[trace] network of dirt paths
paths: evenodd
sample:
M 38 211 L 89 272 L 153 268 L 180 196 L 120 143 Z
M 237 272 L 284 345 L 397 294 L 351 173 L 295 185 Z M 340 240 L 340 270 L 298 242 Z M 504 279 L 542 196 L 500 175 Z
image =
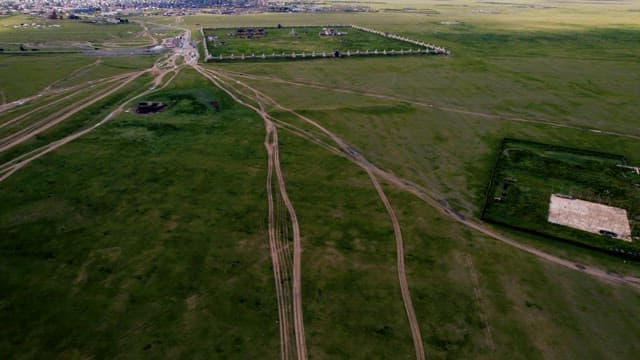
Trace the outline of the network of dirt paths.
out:
M 420 328 L 413 308 L 404 266 L 404 253 L 401 228 L 394 211 L 378 181 L 377 176 L 395 186 L 411 193 L 435 208 L 442 213 L 466 226 L 509 245 L 534 255 L 546 261 L 586 273 L 609 282 L 625 283 L 640 290 L 640 279 L 630 276 L 614 274 L 599 268 L 582 266 L 577 267 L 574 262 L 551 255 L 532 247 L 508 238 L 486 226 L 464 218 L 428 191 L 417 185 L 390 172 L 380 169 L 335 134 L 331 132 L 313 120 L 281 105 L 260 91 L 240 81 L 230 73 L 218 70 L 202 70 L 215 80 L 216 85 L 221 87 L 228 86 L 227 92 L 232 94 L 231 88 L 242 96 L 255 102 L 261 106 L 259 110 L 252 106 L 264 118 L 270 118 L 271 122 L 297 135 L 307 139 L 338 155 L 345 157 L 364 169 L 369 175 L 374 186 L 386 208 L 394 228 L 397 250 L 397 271 L 404 304 L 410 326 L 417 359 L 425 358 Z M 475 295 L 480 307 L 488 349 L 495 352 L 495 345 L 488 320 L 485 301 L 480 290 L 479 280 L 470 258 L 466 258 Z M 290 123 L 272 118 L 263 111 L 266 104 L 287 112 L 293 115 L 314 127 L 331 140 L 332 144 L 321 138 Z M 237 86 L 247 89 L 253 96 L 239 90 Z M 534 120 L 515 119 L 515 121 L 538 122 Z M 370 96 L 387 97 L 379 94 L 366 94 Z M 539 122 L 546 125 L 557 125 Z M 460 113 L 465 111 L 454 110 Z M 246 105 L 244 101 L 239 101 Z
M 281 355 L 283 359 L 307 359 L 307 352 L 302 307 L 302 279 L 301 268 L 302 254 L 301 233 L 295 209 L 286 189 L 286 184 L 280 163 L 278 141 L 278 128 L 283 129 L 308 140 L 337 155 L 344 157 L 363 169 L 369 176 L 373 186 L 384 205 L 393 228 L 397 254 L 396 265 L 401 294 L 413 341 L 416 358 L 425 359 L 422 336 L 411 298 L 404 260 L 404 246 L 401 227 L 393 207 L 380 184 L 381 180 L 414 195 L 452 219 L 479 232 L 552 263 L 583 272 L 609 282 L 624 283 L 640 290 L 640 278 L 615 274 L 599 268 L 583 266 L 577 268 L 574 262 L 554 256 L 500 234 L 485 225 L 463 218 L 427 190 L 373 164 L 341 138 L 315 121 L 283 106 L 270 97 L 251 86 L 238 80 L 238 77 L 256 78 L 307 86 L 326 88 L 322 85 L 294 82 L 275 78 L 261 77 L 205 68 L 193 63 L 193 68 L 234 99 L 238 103 L 255 111 L 263 119 L 265 130 L 264 144 L 267 155 L 267 171 L 268 233 L 275 283 L 280 333 Z M 170 84 L 184 66 L 169 70 L 159 70 L 162 64 L 171 63 L 171 58 L 158 62 L 150 69 L 97 80 L 108 85 L 94 99 L 75 103 L 80 110 L 114 93 L 143 74 L 152 73 L 156 75 L 152 84 L 163 86 L 132 95 L 104 118 L 92 126 L 75 132 L 63 138 L 19 156 L 10 161 L 0 165 L 0 181 L 4 180 L 32 161 L 92 131 L 122 112 L 128 103 L 153 91 L 159 90 Z M 0 151 L 8 149 L 63 121 L 77 112 L 67 107 L 42 120 L 0 140 Z M 276 119 L 268 113 L 267 106 L 289 113 L 319 131 L 320 135 L 315 135 L 289 122 Z M 486 311 L 477 276 L 469 257 L 467 262 L 477 300 L 483 313 Z M 351 92 L 363 95 L 402 101 L 406 100 L 379 94 L 357 92 L 353 90 L 331 88 L 339 92 Z M 67 89 L 53 104 L 70 98 L 83 90 L 76 87 Z M 485 312 L 483 319 L 488 346 L 494 351 L 495 347 Z M 41 106 L 9 120 L 11 124 L 16 123 L 45 107 Z M 13 103 L 0 106 L 0 112 L 8 111 L 15 107 Z M 474 112 L 440 107 L 440 109 L 478 115 Z M 511 119 L 517 121 L 535 122 L 555 126 L 559 124 L 519 119 Z M 174 73 L 168 81 L 162 81 L 167 73 Z M 421 106 L 433 106 L 425 103 L 409 101 Z M 34 96 L 24 100 L 34 100 Z

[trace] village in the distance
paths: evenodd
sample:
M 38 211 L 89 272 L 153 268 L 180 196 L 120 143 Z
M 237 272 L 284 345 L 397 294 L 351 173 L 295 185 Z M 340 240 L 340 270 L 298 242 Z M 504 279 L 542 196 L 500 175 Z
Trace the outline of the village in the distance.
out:
M 339 3 L 327 1 L 280 1 L 258 0 L 124 0 L 110 1 L 88 0 L 27 0 L 23 1 L 9 0 L 0 0 L 0 15 L 22 14 L 26 15 L 70 19 L 90 19 L 103 17 L 112 18 L 118 16 L 160 15 L 167 16 L 177 16 L 190 15 L 198 13 L 236 15 L 260 12 L 292 13 L 351 12 L 366 12 L 379 11 L 357 3 Z

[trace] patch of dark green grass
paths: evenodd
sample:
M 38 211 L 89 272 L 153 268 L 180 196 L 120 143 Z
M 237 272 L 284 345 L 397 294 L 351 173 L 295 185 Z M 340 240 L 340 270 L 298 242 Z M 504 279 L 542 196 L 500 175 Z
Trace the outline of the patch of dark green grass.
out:
M 115 357 L 124 354 L 135 357 L 157 357 L 278 358 L 277 314 L 266 232 L 265 219 L 263 128 L 259 116 L 239 106 L 228 106 L 218 113 L 165 112 L 149 116 L 125 113 L 84 137 L 31 164 L 0 184 L 0 271 L 6 274 L 0 281 L 0 352 L 9 357 L 32 354 L 42 357 Z M 206 88 L 206 81 L 193 72 L 183 72 L 167 90 L 166 94 L 192 88 Z M 232 104 L 221 91 L 211 90 L 210 94 L 227 104 Z

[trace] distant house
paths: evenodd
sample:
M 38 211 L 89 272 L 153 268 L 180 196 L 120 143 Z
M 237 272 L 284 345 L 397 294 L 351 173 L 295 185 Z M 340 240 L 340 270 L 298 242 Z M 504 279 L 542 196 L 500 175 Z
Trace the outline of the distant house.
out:
M 160 112 L 166 108 L 166 104 L 160 103 L 161 102 L 157 102 L 141 101 L 143 102 L 139 102 L 137 107 L 135 111 L 140 114 L 144 114 Z
M 334 28 L 328 27 L 326 27 L 322 29 L 322 31 L 318 34 L 321 36 L 342 36 L 346 34 L 346 33 L 340 31 Z

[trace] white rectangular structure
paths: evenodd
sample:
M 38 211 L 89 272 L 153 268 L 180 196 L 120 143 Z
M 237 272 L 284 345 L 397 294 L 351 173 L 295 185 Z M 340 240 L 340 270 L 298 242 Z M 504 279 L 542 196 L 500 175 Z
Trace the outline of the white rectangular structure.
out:
M 615 233 L 618 239 L 631 242 L 631 230 L 626 210 L 597 203 L 572 198 L 560 195 L 552 194 L 550 198 L 548 221 L 552 223 L 562 225 L 581 230 L 593 233 L 598 234 L 603 230 L 610 233 Z

